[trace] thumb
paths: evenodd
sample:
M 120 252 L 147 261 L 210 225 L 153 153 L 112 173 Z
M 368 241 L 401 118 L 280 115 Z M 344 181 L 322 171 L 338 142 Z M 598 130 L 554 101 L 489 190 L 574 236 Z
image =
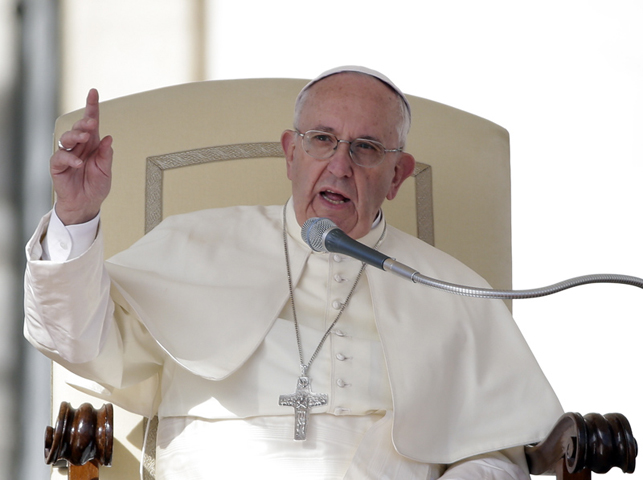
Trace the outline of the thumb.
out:
M 97 163 L 100 165 L 101 169 L 107 170 L 111 169 L 111 166 L 113 158 L 113 150 L 112 146 L 113 142 L 113 138 L 109 135 L 103 138 L 100 142 L 97 153 Z

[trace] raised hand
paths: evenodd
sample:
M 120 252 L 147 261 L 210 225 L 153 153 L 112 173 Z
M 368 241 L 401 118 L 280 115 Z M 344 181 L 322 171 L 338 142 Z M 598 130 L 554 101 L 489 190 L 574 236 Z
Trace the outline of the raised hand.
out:
M 64 133 L 59 140 L 59 148 L 50 158 L 50 171 L 56 196 L 56 213 L 63 223 L 67 225 L 83 223 L 92 219 L 99 213 L 101 205 L 109 193 L 111 185 L 111 168 L 113 155 L 111 135 L 101 139 L 99 133 L 99 110 L 97 90 L 91 89 L 88 94 L 83 118 L 74 124 L 71 130 Z

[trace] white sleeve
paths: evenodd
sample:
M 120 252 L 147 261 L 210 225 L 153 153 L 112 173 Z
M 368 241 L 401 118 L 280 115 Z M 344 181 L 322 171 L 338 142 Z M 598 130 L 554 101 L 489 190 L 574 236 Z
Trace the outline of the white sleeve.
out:
M 52 214 L 47 214 L 42 220 L 26 247 L 27 261 L 25 276 L 25 336 L 35 345 L 57 355 L 72 363 L 86 362 L 96 357 L 104 341 L 114 309 L 113 303 L 110 299 L 110 280 L 103 266 L 103 253 L 101 237 L 97 237 L 86 252 L 73 260 L 58 262 L 43 259 L 43 249 L 45 242 L 41 241 L 48 230 Z
M 25 274 L 25 311 L 24 334 L 28 341 L 44 354 L 77 374 L 96 381 L 119 388 L 136 383 L 154 374 L 161 361 L 156 343 L 119 294 L 119 303 L 115 303 L 112 297 L 112 282 L 104 266 L 102 237 L 100 230 L 88 250 L 75 259 L 62 262 L 42 260 L 42 239 L 49 225 L 51 215 L 45 215 L 26 248 L 27 262 Z
M 440 480 L 530 480 L 530 476 L 527 472 L 527 466 L 524 456 L 524 448 L 517 447 L 512 449 L 478 456 L 451 465 L 440 478 Z
M 98 229 L 100 214 L 93 219 L 83 224 L 65 226 L 56 214 L 55 207 L 51 213 L 48 227 L 42 242 L 42 260 L 49 260 L 60 263 L 77 258 L 87 251 L 93 243 L 96 237 Z

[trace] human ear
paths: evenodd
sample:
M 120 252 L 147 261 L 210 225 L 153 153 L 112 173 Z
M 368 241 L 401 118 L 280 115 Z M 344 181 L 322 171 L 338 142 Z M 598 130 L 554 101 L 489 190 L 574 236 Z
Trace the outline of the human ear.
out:
M 388 192 L 386 196 L 387 200 L 393 200 L 396 196 L 403 182 L 413 174 L 415 167 L 415 159 L 410 153 L 402 152 L 397 160 L 395 167 L 395 172 Z
M 294 157 L 295 141 L 296 139 L 295 132 L 291 130 L 285 130 L 281 136 L 281 144 L 285 155 L 287 170 L 287 175 L 290 180 L 291 178 L 291 173 L 292 164 Z

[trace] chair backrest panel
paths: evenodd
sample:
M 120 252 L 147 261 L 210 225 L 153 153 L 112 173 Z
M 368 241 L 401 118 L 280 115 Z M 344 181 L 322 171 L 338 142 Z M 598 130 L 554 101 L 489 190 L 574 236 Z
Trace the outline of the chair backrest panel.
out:
M 290 195 L 290 185 L 285 174 L 285 164 L 279 143 L 282 131 L 291 128 L 295 98 L 307 81 L 292 79 L 250 79 L 203 82 L 174 86 L 101 102 L 101 134 L 114 136 L 114 159 L 112 192 L 103 206 L 101 214 L 107 257 L 127 248 L 168 215 L 206 208 L 243 204 L 283 204 Z M 384 209 L 389 223 L 434 245 L 459 259 L 480 273 L 496 288 L 511 288 L 511 252 L 509 142 L 508 133 L 501 127 L 474 115 L 426 99 L 408 96 L 413 112 L 413 124 L 406 150 L 414 154 L 418 163 L 414 180 L 406 181 L 394 202 L 385 202 Z M 131 442 L 127 439 L 142 438 L 141 424 L 135 417 L 127 426 L 120 422 L 117 432 L 117 449 L 121 438 L 135 456 L 142 441 Z M 75 405 L 88 400 L 56 380 L 63 374 L 54 374 L 54 405 L 65 399 Z M 59 117 L 55 131 L 55 140 L 82 115 L 82 110 Z M 125 475 L 115 468 L 101 471 L 101 478 L 137 478 L 137 472 Z M 124 418 L 117 407 L 116 418 Z
M 102 216 L 106 237 L 106 255 L 110 256 L 130 245 L 145 233 L 146 171 L 149 158 L 227 145 L 278 142 L 281 132 L 292 125 L 294 99 L 306 80 L 280 79 L 251 79 L 201 82 L 164 88 L 107 101 L 101 104 L 101 133 L 114 135 L 115 162 L 112 192 L 104 205 Z M 402 200 L 386 203 L 384 207 L 390 223 L 417 236 L 416 197 L 422 198 L 421 207 L 432 201 L 430 216 L 434 223 L 423 237 L 442 249 L 472 267 L 498 288 L 509 288 L 511 284 L 511 247 L 509 149 L 508 134 L 502 127 L 474 115 L 425 99 L 409 96 L 413 111 L 413 126 L 406 150 L 414 154 L 417 160 L 431 167 L 432 184 L 430 193 L 416 193 L 414 182 L 407 182 L 399 196 Z M 290 191 L 283 163 L 270 159 L 241 160 L 242 166 L 204 165 L 164 173 L 163 210 L 166 214 L 206 207 L 243 203 L 282 203 Z M 56 138 L 82 114 L 78 111 L 60 117 L 56 125 Z M 229 180 L 242 169 L 241 185 Z

